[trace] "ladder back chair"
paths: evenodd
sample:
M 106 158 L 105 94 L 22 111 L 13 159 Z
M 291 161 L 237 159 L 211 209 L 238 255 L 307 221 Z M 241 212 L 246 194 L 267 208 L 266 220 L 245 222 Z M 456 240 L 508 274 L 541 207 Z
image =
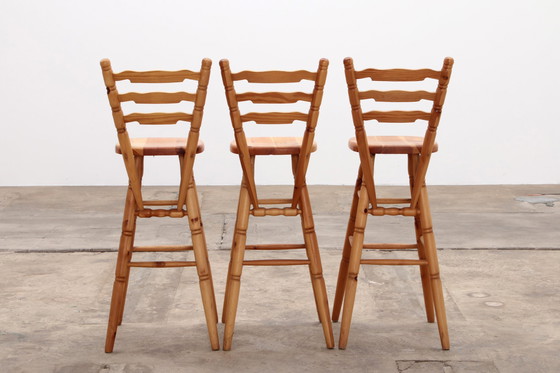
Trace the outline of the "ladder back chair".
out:
M 124 212 L 107 333 L 105 351 L 112 352 L 118 327 L 122 321 L 130 271 L 131 267 L 151 268 L 196 267 L 210 341 L 213 350 L 219 350 L 219 342 L 217 330 L 217 312 L 211 272 L 193 173 L 193 166 L 196 154 L 204 151 L 204 145 L 199 139 L 199 135 L 211 65 L 211 59 L 203 59 L 200 71 L 125 71 L 115 74 L 108 59 L 103 59 L 100 63 L 116 130 L 118 135 L 117 153 L 122 155 L 129 180 Z M 178 156 L 181 176 L 177 200 L 144 200 L 142 193 L 142 179 L 144 168 L 144 156 Z M 163 217 L 180 218 L 187 217 L 193 245 L 135 246 L 136 218 Z M 136 122 L 142 125 L 174 125 L 182 120 L 191 123 L 187 138 L 131 138 L 127 130 L 127 123 Z M 121 93 L 117 90 L 116 83 L 125 80 L 135 83 L 183 83 L 187 80 L 195 81 L 198 85 L 195 93 L 183 92 L 157 92 L 141 93 L 133 92 Z M 134 113 L 124 114 L 120 104 L 124 102 L 133 102 L 135 108 L 144 104 L 179 104 L 184 101 L 192 102 L 193 107 L 192 112 L 174 112 Z M 132 261 L 132 253 L 159 252 L 181 252 L 193 250 L 195 261 Z
M 379 265 L 419 265 L 428 323 L 434 321 L 434 308 L 437 320 L 442 349 L 446 350 L 450 347 L 442 288 L 425 178 L 431 154 L 438 150 L 435 140 L 453 64 L 453 58 L 445 58 L 441 71 L 426 69 L 417 70 L 391 69 L 386 70 L 370 69 L 355 71 L 352 58 L 345 58 L 344 63 L 348 91 L 356 137 L 349 140 L 350 149 L 359 153 L 360 163 L 343 249 L 332 316 L 334 322 L 338 321 L 343 304 L 339 346 L 346 349 L 357 285 L 360 264 Z M 377 154 L 401 154 L 407 156 L 410 191 L 410 198 L 377 198 L 374 180 L 374 162 Z M 414 218 L 416 242 L 412 244 L 390 243 L 364 244 L 364 234 L 368 215 L 379 216 L 406 216 Z M 381 123 L 412 123 L 418 120 L 427 121 L 427 127 L 424 137 L 400 136 L 366 136 L 365 121 L 376 120 Z M 370 79 L 374 82 L 419 82 L 429 79 L 437 81 L 436 92 L 395 90 L 385 91 L 374 90 L 360 91 L 356 82 L 361 79 Z M 362 112 L 362 101 L 371 99 L 376 102 L 407 103 L 428 100 L 433 101 L 431 112 L 417 111 L 372 111 Z M 416 249 L 419 259 L 362 259 L 362 249 L 400 250 L 405 249 Z
M 327 347 L 334 348 L 334 341 L 329 311 L 327 295 L 306 181 L 306 173 L 311 152 L 315 151 L 314 133 L 318 118 L 329 61 L 321 58 L 317 72 L 303 71 L 266 71 L 262 72 L 244 71 L 236 73 L 231 72 L 228 60 L 221 60 L 220 65 L 235 138 L 230 147 L 231 151 L 239 155 L 243 173 L 225 295 L 222 320 L 225 324 L 223 350 L 230 350 L 231 346 L 238 303 L 242 269 L 244 265 L 272 266 L 293 265 L 308 265 L 318 314 L 321 323 Z M 258 197 L 254 176 L 255 157 L 263 155 L 290 155 L 295 186 L 289 199 L 264 199 Z M 246 245 L 246 234 L 250 217 L 279 216 L 300 216 L 304 243 L 295 244 Z M 291 124 L 295 121 L 302 121 L 307 123 L 303 137 L 246 137 L 243 126 L 245 122 L 254 122 L 258 124 Z M 256 93 L 252 92 L 236 93 L 234 82 L 245 80 L 250 84 L 267 84 L 296 83 L 310 81 L 315 83 L 313 92 L 272 92 Z M 309 102 L 309 112 L 257 112 L 241 113 L 237 103 L 250 101 L 256 106 L 260 104 L 293 104 L 300 101 Z M 306 249 L 307 260 L 297 259 L 244 260 L 245 250 L 288 250 L 291 249 Z

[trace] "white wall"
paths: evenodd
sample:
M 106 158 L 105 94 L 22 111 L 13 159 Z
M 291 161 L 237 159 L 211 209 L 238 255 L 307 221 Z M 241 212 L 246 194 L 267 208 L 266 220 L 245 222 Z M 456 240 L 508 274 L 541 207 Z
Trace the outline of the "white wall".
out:
M 428 181 L 432 184 L 483 184 L 560 183 L 560 124 L 558 118 L 560 75 L 560 3 L 552 0 L 512 1 L 312 1 L 294 0 L 270 1 L 187 0 L 159 1 L 31 1 L 3 0 L 0 4 L 0 129 L 0 185 L 113 185 L 127 182 L 121 159 L 112 152 L 116 138 L 98 62 L 103 57 L 112 58 L 114 69 L 198 68 L 202 56 L 214 60 L 202 132 L 207 151 L 197 158 L 196 171 L 198 184 L 238 184 L 241 173 L 237 158 L 227 151 L 232 132 L 218 67 L 219 58 L 229 58 L 234 71 L 244 69 L 262 70 L 275 68 L 315 70 L 319 57 L 329 58 L 331 62 L 316 138 L 320 147 L 310 163 L 308 178 L 310 184 L 353 184 L 358 162 L 357 155 L 346 148 L 346 141 L 353 133 L 341 59 L 352 55 L 357 67 L 440 67 L 444 56 L 453 56 L 456 61 L 439 133 L 440 152 L 433 156 Z M 176 181 L 175 160 L 154 165 L 156 173 L 146 177 L 147 184 L 167 184 Z M 407 182 L 398 162 L 382 161 L 378 169 L 387 185 Z M 273 169 L 263 173 L 259 181 L 270 184 L 287 183 L 288 161 L 281 173 Z

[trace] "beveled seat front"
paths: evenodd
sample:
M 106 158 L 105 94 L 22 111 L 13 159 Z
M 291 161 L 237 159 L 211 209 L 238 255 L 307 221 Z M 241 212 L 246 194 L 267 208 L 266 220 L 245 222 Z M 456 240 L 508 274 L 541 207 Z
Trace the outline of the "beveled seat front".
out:
M 248 149 L 250 155 L 296 155 L 300 154 L 303 138 L 301 137 L 248 137 L 246 140 Z M 230 151 L 235 154 L 239 154 L 236 142 L 232 141 L 230 144 Z M 314 141 L 310 152 L 315 152 L 317 148 L 317 145 Z
M 177 155 L 184 155 L 187 143 L 187 138 L 131 138 L 130 140 L 133 153 L 136 156 L 154 156 Z M 199 140 L 196 149 L 196 154 L 202 153 L 204 150 L 204 144 L 202 140 Z M 122 154 L 120 144 L 116 143 L 115 150 L 117 154 Z
M 371 154 L 420 154 L 423 146 L 424 138 L 422 137 L 408 136 L 368 136 L 367 139 L 368 147 Z M 359 151 L 357 142 L 355 137 L 351 137 L 348 142 L 348 147 L 353 151 L 357 152 Z M 437 142 L 434 145 L 432 152 L 437 152 L 438 148 Z

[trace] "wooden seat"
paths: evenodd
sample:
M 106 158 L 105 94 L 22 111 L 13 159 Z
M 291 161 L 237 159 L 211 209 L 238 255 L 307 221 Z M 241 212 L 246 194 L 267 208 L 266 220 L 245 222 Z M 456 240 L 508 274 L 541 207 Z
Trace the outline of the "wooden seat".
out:
M 334 348 L 334 340 L 328 305 L 328 301 L 309 197 L 305 179 L 310 153 L 316 150 L 313 140 L 327 72 L 328 61 L 322 58 L 316 73 L 302 70 L 289 72 L 283 71 L 268 71 L 262 72 L 244 71 L 232 74 L 228 60 L 219 61 L 236 142 L 230 146 L 232 152 L 238 154 L 243 173 L 224 301 L 222 320 L 225 324 L 223 346 L 224 351 L 231 348 L 238 303 L 242 268 L 246 265 L 268 266 L 275 265 L 306 265 L 309 270 L 318 315 L 322 326 L 327 348 Z M 289 155 L 291 159 L 292 171 L 294 178 L 294 188 L 289 198 L 277 199 L 264 199 L 258 197 L 254 177 L 256 157 L 263 155 Z M 250 216 L 256 217 L 277 216 L 300 216 L 304 243 L 298 244 L 246 245 L 247 231 Z M 243 122 L 255 122 L 259 124 L 291 124 L 295 121 L 305 122 L 305 130 L 303 138 L 286 137 L 246 138 L 243 127 Z M 237 93 L 234 86 L 235 81 L 245 80 L 251 84 L 265 83 L 269 84 L 296 83 L 307 80 L 315 83 L 313 92 L 263 92 L 259 93 L 249 92 Z M 251 101 L 254 107 L 260 104 L 291 104 L 301 101 L 310 103 L 308 112 L 251 112 L 242 114 L 239 109 L 238 102 Z M 306 249 L 307 259 L 283 259 L 245 260 L 245 250 L 291 250 Z M 274 207 L 263 207 L 269 205 L 278 205 Z
M 220 349 L 217 328 L 217 311 L 211 272 L 193 172 L 193 167 L 196 154 L 204 151 L 204 145 L 199 139 L 199 135 L 210 72 L 211 60 L 203 59 L 200 71 L 181 70 L 177 71 L 125 71 L 114 74 L 109 60 L 105 59 L 100 62 L 119 142 L 115 152 L 122 154 L 129 182 L 125 204 L 120 243 L 118 253 L 105 348 L 106 353 L 113 351 L 118 326 L 122 322 L 131 267 L 157 268 L 196 267 L 211 347 L 214 351 Z M 178 156 L 181 177 L 177 200 L 144 200 L 142 193 L 142 178 L 144 171 L 144 156 Z M 151 217 L 187 218 L 193 245 L 135 246 L 136 219 Z M 176 125 L 179 121 L 190 122 L 190 127 L 187 138 L 129 138 L 127 123 L 137 122 L 142 125 Z M 117 82 L 127 80 L 131 83 L 180 83 L 186 80 L 194 80 L 199 84 L 195 93 L 179 92 L 120 93 L 117 89 Z M 184 101 L 192 103 L 193 108 L 192 112 L 123 113 L 121 102 L 131 102 L 140 105 L 152 104 L 181 105 Z M 187 251 L 194 251 L 194 260 L 157 261 L 147 260 L 132 261 L 133 254 L 141 255 L 146 252 L 159 253 L 178 253 Z
M 303 139 L 302 137 L 251 137 L 253 138 L 246 138 L 248 150 L 250 155 L 297 155 L 301 152 L 301 148 Z M 236 142 L 234 140 L 230 145 L 230 151 L 235 154 L 239 154 Z M 317 146 L 314 141 L 310 152 L 316 152 Z
M 369 152 L 372 154 L 421 154 L 424 139 L 423 137 L 407 136 L 368 136 L 367 140 Z M 353 137 L 348 140 L 348 147 L 353 151 L 358 152 L 358 144 L 356 138 Z M 437 142 L 434 145 L 432 152 L 437 152 L 438 148 Z
M 349 140 L 349 148 L 359 153 L 360 163 L 344 242 L 332 315 L 333 321 L 338 321 L 343 306 L 339 343 L 339 348 L 344 349 L 347 345 L 356 293 L 360 265 L 419 265 L 427 318 L 428 322 L 434 322 L 436 316 L 442 349 L 446 350 L 450 347 L 442 287 L 425 178 L 430 158 L 437 149 L 435 139 L 454 59 L 446 58 L 440 71 L 428 69 L 415 70 L 395 69 L 384 70 L 370 69 L 355 71 L 351 57 L 344 60 L 346 78 L 356 137 Z M 376 157 L 387 154 L 402 154 L 407 156 L 410 196 L 406 198 L 377 198 L 374 180 L 374 162 Z M 377 216 L 406 216 L 414 218 L 415 243 L 363 243 L 368 215 Z M 376 120 L 380 123 L 410 123 L 420 120 L 428 122 L 425 137 L 382 136 L 366 136 L 365 121 Z M 388 91 L 370 90 L 358 90 L 358 80 L 362 80 L 360 88 L 369 81 L 375 82 L 398 82 L 402 85 L 426 80 L 437 81 L 436 92 L 392 90 Z M 389 259 L 385 256 L 381 259 L 362 259 L 362 250 L 417 250 L 418 259 Z M 430 112 L 415 110 L 404 111 L 400 110 L 381 111 L 376 108 L 387 102 L 397 106 L 424 100 L 433 101 Z M 362 112 L 362 101 L 375 100 L 376 110 Z
M 184 155 L 186 150 L 187 138 L 131 138 L 130 140 L 133 153 L 136 156 L 150 156 L 179 155 Z M 203 141 L 199 140 L 196 149 L 196 153 L 198 154 L 204 151 L 204 145 Z M 120 143 L 115 145 L 115 152 L 118 154 L 122 154 Z

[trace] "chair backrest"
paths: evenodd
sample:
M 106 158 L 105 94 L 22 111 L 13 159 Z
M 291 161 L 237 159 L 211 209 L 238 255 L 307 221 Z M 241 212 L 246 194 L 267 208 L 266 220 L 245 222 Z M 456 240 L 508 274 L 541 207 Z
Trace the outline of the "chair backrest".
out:
M 172 71 L 123 71 L 119 73 L 113 73 L 109 59 L 103 59 L 100 63 L 116 130 L 120 147 L 128 176 L 138 209 L 145 209 L 141 191 L 141 176 L 136 167 L 130 139 L 127 130 L 127 123 L 136 122 L 142 125 L 163 125 L 176 124 L 180 121 L 190 122 L 190 129 L 186 143 L 186 150 L 183 157 L 181 176 L 181 182 L 177 204 L 177 209 L 181 210 L 186 202 L 186 191 L 192 176 L 192 171 L 198 142 L 211 66 L 211 59 L 202 59 L 201 70 L 197 72 L 188 70 Z M 127 80 L 131 83 L 180 83 L 186 80 L 193 80 L 199 82 L 195 93 L 183 92 L 157 92 L 139 93 L 135 92 L 119 93 L 115 82 Z M 121 103 L 130 101 L 139 104 L 178 104 L 184 101 L 193 102 L 192 112 L 183 112 L 123 113 Z
M 327 59 L 320 59 L 317 71 L 313 72 L 303 70 L 293 71 L 243 71 L 236 73 L 231 72 L 228 59 L 220 60 L 220 66 L 236 142 L 246 185 L 248 189 L 251 203 L 256 210 L 259 206 L 252 165 L 243 126 L 244 122 L 254 122 L 258 124 L 290 124 L 296 121 L 302 121 L 306 123 L 301 149 L 298 159 L 297 165 L 294 165 L 294 190 L 291 202 L 292 208 L 296 207 L 301 191 L 301 187 L 305 182 L 305 176 L 313 144 L 315 127 L 316 127 L 329 63 Z M 267 92 L 259 93 L 251 92 L 237 93 L 234 86 L 234 82 L 243 80 L 258 84 L 264 83 L 268 84 L 297 83 L 307 80 L 315 83 L 312 92 Z M 309 110 L 305 112 L 258 112 L 240 113 L 238 102 L 250 101 L 254 104 L 276 104 L 281 105 L 294 104 L 300 101 L 309 102 Z
M 419 161 L 415 175 L 415 184 L 411 194 L 411 208 L 416 208 L 435 142 L 436 135 L 451 73 L 454 60 L 448 57 L 444 59 L 442 70 L 438 71 L 429 69 L 410 70 L 404 69 L 368 69 L 355 71 L 352 58 L 344 58 L 345 72 L 351 106 L 364 182 L 374 209 L 377 207 L 375 188 L 373 180 L 373 162 L 369 150 L 367 136 L 364 125 L 364 121 L 375 120 L 381 123 L 410 123 L 420 120 L 426 121 L 427 125 Z M 417 82 L 429 79 L 437 80 L 436 92 L 430 92 L 422 90 L 418 91 L 393 90 L 387 91 L 374 90 L 360 91 L 357 84 L 358 79 L 370 79 L 375 82 Z M 362 112 L 362 101 L 372 99 L 378 102 L 405 103 L 416 102 L 423 100 L 433 101 L 431 112 L 417 110 L 401 111 L 374 111 Z

